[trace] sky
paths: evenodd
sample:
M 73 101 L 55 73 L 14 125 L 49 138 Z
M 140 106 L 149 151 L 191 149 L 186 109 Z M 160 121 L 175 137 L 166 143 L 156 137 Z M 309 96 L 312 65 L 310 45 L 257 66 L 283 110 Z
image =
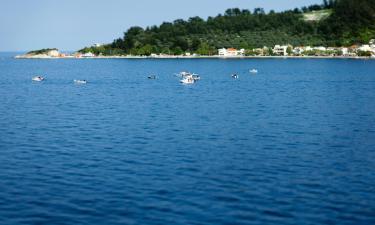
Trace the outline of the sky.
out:
M 0 0 L 0 51 L 26 51 L 44 48 L 57 48 L 64 51 L 78 50 L 86 46 L 90 46 L 95 43 L 110 43 L 115 39 L 123 36 L 124 31 L 135 25 L 143 27 L 159 24 L 164 21 L 173 21 L 180 18 L 185 19 L 195 16 L 199 16 L 205 19 L 209 16 L 215 16 L 229 8 L 253 9 L 257 7 L 263 8 L 267 11 L 271 10 L 280 11 L 322 2 L 322 0 Z

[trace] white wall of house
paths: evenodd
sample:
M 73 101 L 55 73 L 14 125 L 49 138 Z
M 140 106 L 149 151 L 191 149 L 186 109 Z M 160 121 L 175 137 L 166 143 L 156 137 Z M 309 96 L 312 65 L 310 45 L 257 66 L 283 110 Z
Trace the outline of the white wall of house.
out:
M 321 51 L 326 51 L 327 49 L 325 47 L 321 46 L 317 47 L 314 47 L 314 50 Z
M 369 52 L 371 52 L 374 50 L 369 46 L 371 45 L 363 45 L 357 49 L 360 51 Z
M 245 49 L 240 49 L 240 50 L 229 48 L 230 49 L 223 48 L 222 49 L 218 49 L 218 52 L 219 56 L 224 56 L 228 57 L 233 56 L 243 56 L 245 52 Z
M 349 54 L 349 52 L 348 48 L 341 48 L 341 51 L 344 56 Z
M 218 49 L 218 55 L 221 56 L 226 56 L 227 52 L 228 51 L 224 48 L 220 49 Z
M 288 46 L 284 46 L 276 45 L 275 46 L 273 49 L 273 53 L 278 55 L 287 56 L 288 54 L 287 55 L 287 50 Z
M 82 57 L 95 57 L 95 55 L 93 53 L 89 52 L 84 54 L 83 53 Z

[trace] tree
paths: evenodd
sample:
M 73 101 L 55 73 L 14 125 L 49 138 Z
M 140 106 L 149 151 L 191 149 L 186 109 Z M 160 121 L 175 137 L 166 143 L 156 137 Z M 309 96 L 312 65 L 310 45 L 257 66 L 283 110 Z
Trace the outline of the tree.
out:
M 149 44 L 147 44 L 145 45 L 138 50 L 138 54 L 141 55 L 149 56 L 150 55 L 153 53 L 153 47 Z
M 197 38 L 194 38 L 192 41 L 191 48 L 190 49 L 194 51 L 196 51 L 199 47 L 201 45 L 201 41 Z
M 357 54 L 358 56 L 365 57 L 371 57 L 372 55 L 372 53 L 368 51 L 358 51 Z
M 263 8 L 255 8 L 254 11 L 255 16 L 256 15 L 265 14 L 265 12 Z
M 286 51 L 288 55 L 292 55 L 293 51 L 292 52 L 292 47 L 290 46 L 288 46 Z
M 202 55 L 211 55 L 215 54 L 216 50 L 216 49 L 209 45 L 208 43 L 204 42 L 202 43 L 201 43 L 197 51 L 196 52 L 197 54 Z

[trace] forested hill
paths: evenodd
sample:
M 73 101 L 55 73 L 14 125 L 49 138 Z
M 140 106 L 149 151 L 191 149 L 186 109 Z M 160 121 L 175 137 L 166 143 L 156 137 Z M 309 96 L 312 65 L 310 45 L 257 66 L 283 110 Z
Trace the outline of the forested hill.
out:
M 90 51 L 96 54 L 112 55 L 119 54 L 148 55 L 152 53 L 179 54 L 186 52 L 196 53 L 204 55 L 216 54 L 218 48 L 227 47 L 243 48 L 248 49 L 266 46 L 272 46 L 276 44 L 307 45 L 316 46 L 320 45 L 327 46 L 348 46 L 353 44 L 366 43 L 375 36 L 375 0 L 324 0 L 323 5 L 313 5 L 308 7 L 280 12 L 271 11 L 266 13 L 262 8 L 257 8 L 252 11 L 246 9 L 242 10 L 235 8 L 226 10 L 224 14 L 220 14 L 215 17 L 210 17 L 205 20 L 199 17 L 193 17 L 187 20 L 178 19 L 173 22 L 165 22 L 158 26 L 148 27 L 144 29 L 140 27 L 132 27 L 125 33 L 123 38 L 115 39 L 113 43 L 97 47 L 89 47 L 79 51 L 84 52 Z M 306 19 L 306 15 L 322 12 L 323 9 L 325 17 L 310 20 Z

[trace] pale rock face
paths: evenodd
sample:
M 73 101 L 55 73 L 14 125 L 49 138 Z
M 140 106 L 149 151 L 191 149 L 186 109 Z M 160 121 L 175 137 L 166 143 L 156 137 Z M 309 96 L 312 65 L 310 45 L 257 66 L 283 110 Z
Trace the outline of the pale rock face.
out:
M 48 51 L 47 55 L 51 57 L 58 57 L 59 56 L 59 52 L 56 50 L 52 50 Z

